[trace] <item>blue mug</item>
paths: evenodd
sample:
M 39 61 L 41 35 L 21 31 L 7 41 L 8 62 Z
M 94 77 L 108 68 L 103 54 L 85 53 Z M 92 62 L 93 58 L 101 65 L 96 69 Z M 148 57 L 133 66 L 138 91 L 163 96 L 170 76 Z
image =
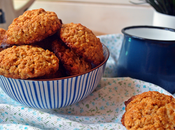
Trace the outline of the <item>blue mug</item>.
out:
M 117 76 L 120 77 L 129 77 L 141 80 L 155 84 L 163 88 L 171 93 L 175 93 L 175 31 L 174 29 L 152 26 L 132 26 L 122 29 L 122 31 L 123 35 L 124 33 L 124 37 L 120 53 L 117 64 Z

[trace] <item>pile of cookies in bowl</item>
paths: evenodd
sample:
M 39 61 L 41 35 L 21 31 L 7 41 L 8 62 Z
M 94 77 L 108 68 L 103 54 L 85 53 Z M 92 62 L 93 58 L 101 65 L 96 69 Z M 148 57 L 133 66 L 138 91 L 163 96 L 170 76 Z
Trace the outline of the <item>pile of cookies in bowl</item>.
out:
M 101 43 L 99 38 L 97 38 L 91 30 L 79 23 L 70 23 L 64 24 L 55 12 L 47 11 L 41 8 L 40 9 L 28 10 L 18 17 L 14 19 L 8 28 L 8 30 L 0 29 L 0 84 L 1 88 L 12 98 L 17 101 L 28 106 L 38 108 L 57 108 L 66 106 L 76 102 L 84 98 L 92 92 L 98 84 L 103 74 L 106 62 L 109 56 L 109 51 L 106 46 Z M 51 98 L 54 99 L 52 102 Z

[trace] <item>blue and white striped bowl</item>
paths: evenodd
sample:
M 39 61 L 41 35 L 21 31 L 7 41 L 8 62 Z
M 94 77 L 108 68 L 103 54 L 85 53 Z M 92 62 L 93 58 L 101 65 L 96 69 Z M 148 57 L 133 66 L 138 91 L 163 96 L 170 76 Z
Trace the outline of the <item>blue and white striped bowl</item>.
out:
M 42 109 L 51 109 L 64 107 L 70 105 L 79 101 L 83 99 L 93 92 L 93 91 L 97 86 L 103 75 L 107 60 L 108 60 L 109 55 L 109 51 L 106 46 L 103 45 L 103 52 L 105 59 L 101 64 L 94 68 L 90 71 L 81 75 L 69 76 L 69 77 L 53 79 L 45 80 L 26 80 L 7 78 L 3 76 L 0 75 L 0 85 L 4 92 L 8 95 L 13 99 L 19 102 L 24 105 L 26 105 L 30 107 Z

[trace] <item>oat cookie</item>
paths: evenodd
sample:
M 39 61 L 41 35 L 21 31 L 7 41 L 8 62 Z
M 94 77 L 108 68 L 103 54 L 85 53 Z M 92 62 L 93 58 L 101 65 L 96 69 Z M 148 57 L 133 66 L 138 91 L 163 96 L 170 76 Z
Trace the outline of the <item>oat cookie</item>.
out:
M 52 48 L 54 53 L 56 54 L 62 63 L 66 70 L 69 75 L 72 75 L 84 73 L 91 69 L 92 67 L 90 62 L 84 61 L 86 60 L 82 57 L 81 57 L 72 51 L 70 48 L 66 47 L 66 45 L 60 40 L 55 40 L 52 44 Z
M 6 31 L 5 29 L 1 28 L 0 29 L 0 45 L 2 42 L 3 38 Z
M 121 121 L 124 126 L 129 130 L 166 130 L 174 130 L 175 128 L 175 99 L 171 96 L 166 95 L 155 91 L 149 91 L 132 97 L 127 101 L 125 103 L 126 107 L 125 108 L 125 112 L 123 116 Z
M 46 50 L 48 49 L 48 50 L 52 51 L 52 47 L 51 44 L 54 40 L 58 38 L 58 36 L 59 35 L 55 34 L 51 36 L 50 36 L 39 42 L 36 42 L 31 45 L 33 46 L 37 46 L 42 48 Z
M 79 23 L 79 24 L 70 23 L 68 24 L 63 24 L 60 31 L 60 37 L 65 44 L 72 49 L 78 54 L 83 57 L 87 60 L 94 63 L 96 65 L 100 64 L 104 59 L 102 45 L 99 38 L 97 38 L 91 30 L 84 26 Z
M 24 12 L 24 13 L 17 18 L 15 18 L 9 27 L 5 34 L 5 39 L 4 37 L 3 43 L 10 44 L 31 44 L 42 40 L 49 36 L 53 35 L 54 34 L 59 30 L 61 26 L 61 22 L 58 18 L 55 12 L 45 11 L 45 10 L 41 8 L 39 9 L 29 10 Z
M 36 79 L 53 79 L 60 78 L 68 76 L 66 73 L 66 71 L 61 62 L 59 62 L 59 68 L 54 74 L 48 75 L 43 76 L 35 78 Z
M 4 35 L 6 31 L 5 29 L 1 28 L 0 29 L 0 51 L 4 49 L 2 47 L 1 44 L 4 37 Z
M 20 79 L 25 79 L 38 77 L 53 74 L 58 70 L 59 66 L 59 60 L 55 55 L 54 53 L 47 50 L 42 49 L 42 48 L 30 46 L 28 45 L 23 45 L 21 46 L 14 46 L 6 49 L 0 52 L 0 75 L 2 75 L 6 77 Z

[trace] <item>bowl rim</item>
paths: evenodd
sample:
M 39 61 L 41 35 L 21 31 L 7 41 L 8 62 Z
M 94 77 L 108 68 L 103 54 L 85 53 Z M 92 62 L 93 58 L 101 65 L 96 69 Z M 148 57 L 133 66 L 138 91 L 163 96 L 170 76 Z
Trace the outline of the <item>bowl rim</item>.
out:
M 129 26 L 122 29 L 121 32 L 125 35 L 127 35 L 131 37 L 132 38 L 143 40 L 147 41 L 158 42 L 165 43 L 163 42 L 170 43 L 175 43 L 175 40 L 163 40 L 153 39 L 145 38 L 133 35 L 130 34 L 126 32 L 125 31 L 129 29 L 142 28 L 152 28 L 164 30 L 168 31 L 175 32 L 175 29 L 166 27 L 155 26 L 147 25 L 137 25 L 135 26 Z
M 101 63 L 92 69 L 91 69 L 86 72 L 74 75 L 62 77 L 57 78 L 45 79 L 16 79 L 16 80 L 31 81 L 49 81 L 62 80 L 76 77 L 86 74 L 95 70 L 100 67 L 106 63 L 109 57 L 110 53 L 109 48 L 108 50 L 107 46 L 102 43 L 102 47 L 103 45 L 104 47 L 107 52 L 107 56 L 102 63 Z

